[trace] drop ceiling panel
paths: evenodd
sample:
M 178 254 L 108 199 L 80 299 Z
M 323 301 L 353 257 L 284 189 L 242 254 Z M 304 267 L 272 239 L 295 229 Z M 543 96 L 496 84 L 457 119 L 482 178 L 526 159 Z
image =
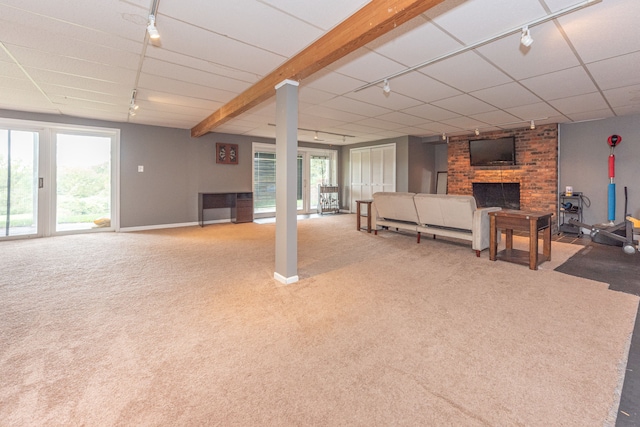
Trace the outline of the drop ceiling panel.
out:
M 442 27 L 465 44 L 471 44 L 513 28 L 521 26 L 525 23 L 546 14 L 538 0 L 494 0 L 489 3 L 485 0 L 469 0 L 462 2 L 457 1 L 451 2 L 446 2 L 424 14 L 430 18 L 438 25 Z
M 522 84 L 524 85 L 537 95 L 544 99 L 550 100 L 590 93 L 598 90 L 582 67 L 575 67 L 573 68 L 535 77 L 528 79 L 522 80 Z
M 434 102 L 433 104 L 444 109 L 457 112 L 458 114 L 467 115 L 477 114 L 494 110 L 494 107 L 469 95 L 465 94 Z
M 151 59 L 166 62 L 173 65 L 177 65 L 213 74 L 231 78 L 252 84 L 256 82 L 260 79 L 260 75 L 235 69 L 196 57 L 192 57 L 176 52 L 169 51 L 150 44 L 147 50 L 147 54 L 144 60 Z
M 205 115 L 207 115 L 211 112 L 221 107 L 223 104 L 220 102 L 185 96 L 177 94 L 173 94 L 157 91 L 139 90 L 136 98 L 138 101 L 145 100 L 155 104 L 164 104 L 178 106 L 184 106 L 196 108 L 205 111 Z
M 519 122 L 521 120 L 519 118 L 513 115 L 501 110 L 495 110 L 493 111 L 472 115 L 471 118 L 489 124 L 502 125 L 511 124 L 515 122 Z
M 425 125 L 431 121 L 419 117 L 396 111 L 376 117 L 379 119 L 390 121 L 397 123 L 404 126 L 416 126 Z
M 640 17 L 640 2 L 636 0 L 605 0 L 599 3 L 567 16 L 558 20 L 584 62 L 588 63 L 621 55 L 638 50 L 638 17 Z
M 345 94 L 352 91 L 366 83 L 365 81 L 356 79 L 325 69 L 302 81 L 302 85 L 321 90 L 338 95 Z
M 575 113 L 567 114 L 567 117 L 571 120 L 575 122 L 585 121 L 596 120 L 612 117 L 614 116 L 614 112 L 610 109 L 602 109 L 604 110 L 588 111 Z
M 412 115 L 421 118 L 425 120 L 434 121 L 438 121 L 451 118 L 460 116 L 459 113 L 450 111 L 430 104 L 426 104 L 415 107 L 409 108 L 403 111 L 404 113 Z
M 309 115 L 317 115 L 317 116 L 331 119 L 349 121 L 355 121 L 363 119 L 367 117 L 363 114 L 357 114 L 342 110 L 330 107 L 330 106 L 317 105 L 312 107 L 304 109 L 303 112 Z M 380 113 L 383 114 L 384 112 Z
M 6 77 L 0 76 L 0 87 L 5 88 L 11 88 L 24 91 L 31 91 L 36 89 L 32 82 L 25 78 L 15 79 L 17 78 Z
M 462 45 L 457 41 L 420 15 L 412 20 L 382 36 L 367 45 L 367 47 L 386 57 L 402 64 L 407 68 L 443 55 L 460 48 Z
M 372 130 L 380 130 L 393 131 L 405 126 L 393 122 L 384 120 L 377 118 L 367 118 L 369 119 L 362 120 L 355 123 L 355 124 L 362 125 L 368 127 Z
M 229 77 L 217 75 L 171 63 L 150 58 L 145 60 L 141 71 L 148 74 L 175 80 L 181 81 L 212 88 L 216 88 L 232 92 L 242 92 L 252 85 L 250 83 L 238 80 Z
M 580 113 L 589 111 L 606 109 L 608 107 L 600 92 L 594 92 L 594 93 L 559 99 L 550 101 L 550 104 L 563 114 L 568 115 L 576 113 Z
M 127 83 L 133 85 L 136 74 L 136 68 L 130 69 L 117 66 L 113 66 L 87 61 L 66 57 L 59 56 L 40 51 L 9 45 L 7 47 L 21 65 L 26 68 L 34 68 L 47 70 L 65 74 L 81 76 L 89 76 L 92 78 L 104 80 L 122 84 Z
M 163 22 L 161 42 L 163 49 L 181 53 L 188 56 L 197 57 L 226 67 L 264 75 L 285 61 L 285 57 L 206 30 L 192 25 L 186 25 L 182 22 L 167 17 Z
M 158 76 L 144 73 L 140 75 L 139 88 L 144 90 L 157 91 L 190 97 L 214 101 L 226 103 L 235 96 L 235 92 L 226 91 L 219 89 L 206 87 L 199 85 Z
M 14 79 L 27 79 L 27 78 L 23 71 L 19 67 L 18 65 L 13 62 L 0 61 L 0 76 L 4 77 L 8 77 Z
M 378 105 L 376 105 L 367 103 L 356 100 L 343 97 L 339 97 L 321 104 L 322 106 L 346 112 L 357 112 L 363 115 L 373 117 L 387 113 L 392 110 Z
M 263 3 L 268 4 L 284 12 L 297 17 L 302 20 L 317 26 L 326 31 L 330 29 L 348 17 L 367 4 L 370 1 L 356 0 L 324 0 L 320 2 L 314 1 L 306 2 L 298 0 L 262 0 Z
M 482 47 L 477 50 L 499 68 L 515 79 L 523 79 L 581 65 L 579 61 L 553 22 L 549 22 L 529 29 L 534 42 L 528 49 L 520 44 L 520 33 L 506 37 L 488 45 Z
M 28 68 L 27 71 L 31 77 L 41 85 L 48 84 L 64 87 L 74 88 L 99 93 L 110 94 L 117 96 L 130 97 L 133 85 L 129 82 L 122 84 L 90 77 L 78 76 L 51 71 L 32 68 Z
M 633 53 L 596 62 L 586 65 L 598 85 L 603 90 L 640 84 L 640 50 Z
M 444 61 L 433 64 L 421 69 L 421 72 L 439 81 L 454 87 L 464 92 L 470 92 L 511 82 L 511 78 L 473 52 L 467 52 L 448 59 Z
M 202 2 L 196 7 L 189 3 L 181 0 L 163 0 L 157 23 L 160 30 L 163 16 L 169 16 L 179 21 L 186 22 L 229 38 L 272 52 L 285 56 L 290 56 L 301 50 L 322 34 L 321 30 L 287 13 L 282 12 L 270 6 L 254 0 L 237 0 L 224 2 L 224 13 L 220 13 L 221 4 L 217 2 Z M 249 20 L 253 25 L 242 25 Z M 295 33 L 295 37 L 290 36 Z
M 561 114 L 551 106 L 544 102 L 539 102 L 541 103 L 529 104 L 529 105 L 511 108 L 506 109 L 506 111 L 515 116 L 523 120 L 528 121 L 534 119 L 541 119 L 549 117 L 559 116 Z
M 383 78 L 388 75 L 403 70 L 405 67 L 398 63 L 365 48 L 361 48 L 337 61 L 328 67 L 329 69 L 362 81 L 369 82 Z
M 604 91 L 604 94 L 609 103 L 615 108 L 636 106 L 640 108 L 640 84 L 626 87 L 613 89 Z
M 459 90 L 431 78 L 417 71 L 405 74 L 389 81 L 393 92 L 408 96 L 426 103 L 463 94 Z
M 78 99 L 114 105 L 118 105 L 126 110 L 129 106 L 129 99 L 124 97 L 120 97 L 107 93 L 98 93 L 79 89 L 47 84 L 43 84 L 39 86 L 44 91 L 46 95 L 52 99 L 56 96 L 59 97 L 65 97 L 71 99 Z
M 124 1 L 110 0 L 96 2 L 78 1 L 4 0 L 0 6 L 0 15 L 4 21 L 14 22 L 39 29 L 46 34 L 53 36 L 61 35 L 80 40 L 101 45 L 105 45 L 126 50 L 139 43 L 144 36 L 147 20 L 148 8 L 143 8 Z M 132 41 L 138 42 L 132 45 Z
M 481 121 L 470 117 L 461 116 L 456 118 L 444 120 L 439 122 L 441 123 L 456 127 L 461 129 L 465 129 L 471 132 L 476 128 L 481 128 L 487 126 L 487 123 Z
M 60 114 L 91 119 L 104 120 L 118 122 L 126 122 L 128 119 L 128 113 L 120 113 L 100 110 L 96 110 L 83 107 L 69 106 L 59 106 Z
M 470 94 L 485 102 L 501 109 L 525 105 L 532 103 L 540 102 L 540 98 L 535 95 L 530 91 L 516 82 L 506 84 L 473 92 Z
M 336 97 L 336 95 L 332 93 L 312 88 L 313 87 L 305 86 L 304 85 L 299 87 L 299 103 L 307 103 L 312 105 L 328 101 Z
M 391 110 L 399 110 L 408 108 L 419 105 L 423 102 L 397 93 L 393 89 L 388 93 L 384 93 L 380 87 L 374 86 L 360 91 L 347 94 L 346 97 L 371 104 L 378 105 Z

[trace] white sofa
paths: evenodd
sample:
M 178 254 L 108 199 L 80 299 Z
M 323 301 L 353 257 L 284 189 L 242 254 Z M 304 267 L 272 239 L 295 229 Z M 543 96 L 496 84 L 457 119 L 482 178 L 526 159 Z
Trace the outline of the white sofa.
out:
M 479 257 L 481 251 L 489 247 L 490 233 L 490 219 L 488 213 L 492 211 L 499 211 L 500 207 L 477 208 L 475 198 L 470 196 L 382 192 L 373 194 L 372 214 L 372 225 L 377 232 L 379 227 L 400 229 L 417 232 L 417 242 L 420 243 L 420 237 L 422 233 L 438 236 L 449 237 L 471 241 L 473 249 Z

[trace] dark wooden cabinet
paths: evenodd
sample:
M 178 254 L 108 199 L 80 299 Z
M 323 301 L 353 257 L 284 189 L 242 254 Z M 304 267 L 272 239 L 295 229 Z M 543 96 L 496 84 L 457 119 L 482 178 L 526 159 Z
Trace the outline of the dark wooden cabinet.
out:
M 198 218 L 200 226 L 204 226 L 203 211 L 206 209 L 227 208 L 231 208 L 231 221 L 235 223 L 253 222 L 253 192 L 240 192 L 238 193 L 199 193 L 198 202 Z

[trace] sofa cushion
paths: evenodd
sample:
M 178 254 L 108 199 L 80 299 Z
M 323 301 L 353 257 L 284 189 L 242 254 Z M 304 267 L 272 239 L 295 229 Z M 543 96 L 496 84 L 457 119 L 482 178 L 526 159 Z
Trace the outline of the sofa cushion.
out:
M 416 224 L 418 223 L 418 218 L 413 200 L 415 193 L 401 192 L 378 192 L 373 195 L 374 205 L 378 218 L 384 218 Z
M 429 194 L 420 193 L 414 196 L 414 200 L 419 222 L 425 225 L 434 225 L 457 229 L 470 230 L 473 228 L 473 216 L 476 209 L 476 202 L 474 196 L 447 195 Z

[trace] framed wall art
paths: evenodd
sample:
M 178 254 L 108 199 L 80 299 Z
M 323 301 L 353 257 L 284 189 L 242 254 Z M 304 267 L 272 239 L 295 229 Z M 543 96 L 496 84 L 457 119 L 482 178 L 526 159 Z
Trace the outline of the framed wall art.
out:
M 238 145 L 236 144 L 216 143 L 216 163 L 227 164 L 238 164 Z

